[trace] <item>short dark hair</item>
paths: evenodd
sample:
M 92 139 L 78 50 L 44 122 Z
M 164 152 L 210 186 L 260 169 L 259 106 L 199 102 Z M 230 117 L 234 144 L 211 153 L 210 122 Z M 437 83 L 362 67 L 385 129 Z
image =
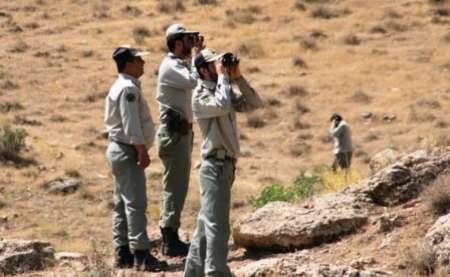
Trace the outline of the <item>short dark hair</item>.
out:
M 200 52 L 195 58 L 194 60 L 194 64 L 199 75 L 201 79 L 204 79 L 204 77 L 200 70 L 202 68 L 208 68 L 208 61 L 207 63 L 204 57 Z
M 113 54 L 113 58 L 116 63 L 118 72 L 121 73 L 125 69 L 126 65 L 126 63 L 130 62 L 130 63 L 134 61 L 135 58 L 133 54 L 131 49 L 124 47 L 120 47 L 115 50 Z
M 175 50 L 176 41 L 178 40 L 182 40 L 184 36 L 184 34 L 182 33 L 178 33 L 168 36 L 166 42 L 167 42 L 167 46 L 169 50 L 171 52 Z
M 341 121 L 343 119 L 341 115 L 337 113 L 333 113 L 330 119 L 330 121 L 336 120 Z

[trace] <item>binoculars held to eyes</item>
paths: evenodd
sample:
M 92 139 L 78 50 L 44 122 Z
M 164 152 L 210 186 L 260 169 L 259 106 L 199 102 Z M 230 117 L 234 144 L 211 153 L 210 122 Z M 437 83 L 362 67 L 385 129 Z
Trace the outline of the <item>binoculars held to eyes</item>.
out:
M 222 62 L 223 66 L 228 67 L 230 67 L 239 64 L 239 60 L 240 61 L 236 56 L 231 53 L 225 53 L 222 57 Z

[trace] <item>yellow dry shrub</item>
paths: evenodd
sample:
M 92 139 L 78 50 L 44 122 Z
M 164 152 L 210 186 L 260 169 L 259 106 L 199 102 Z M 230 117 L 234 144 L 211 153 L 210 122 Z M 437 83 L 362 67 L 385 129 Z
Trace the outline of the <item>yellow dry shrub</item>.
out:
M 331 170 L 327 170 L 323 172 L 321 178 L 324 190 L 328 192 L 336 192 L 340 191 L 349 185 L 357 182 L 361 179 L 361 175 L 359 171 L 353 168 L 348 170 L 337 170 L 335 173 Z

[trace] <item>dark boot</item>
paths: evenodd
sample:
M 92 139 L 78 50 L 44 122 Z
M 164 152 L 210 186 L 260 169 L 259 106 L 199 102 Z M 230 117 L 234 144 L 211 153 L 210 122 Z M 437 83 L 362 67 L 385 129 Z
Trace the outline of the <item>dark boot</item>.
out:
M 124 246 L 117 247 L 115 250 L 114 267 L 117 268 L 129 268 L 133 267 L 134 259 L 134 257 L 132 253 L 131 253 L 128 245 L 124 245 Z
M 167 269 L 168 265 L 166 261 L 163 261 L 159 260 L 151 254 L 149 250 L 135 250 L 134 253 L 134 268 L 137 272 L 138 271 L 159 272 Z
M 174 257 L 181 256 L 187 256 L 189 249 L 190 244 L 182 242 L 179 238 L 178 231 L 171 228 L 161 228 L 162 238 L 161 249 L 161 253 L 166 256 Z

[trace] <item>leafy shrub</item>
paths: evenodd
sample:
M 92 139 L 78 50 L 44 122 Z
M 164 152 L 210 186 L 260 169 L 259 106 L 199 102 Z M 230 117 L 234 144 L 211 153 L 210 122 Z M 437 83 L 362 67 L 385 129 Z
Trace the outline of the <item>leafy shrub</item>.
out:
M 265 205 L 270 202 L 278 201 L 293 202 L 299 199 L 304 199 L 312 195 L 315 186 L 321 182 L 320 176 L 316 175 L 306 175 L 303 171 L 297 176 L 295 177 L 291 185 L 287 187 L 282 185 L 278 183 L 273 183 L 265 186 L 258 197 L 253 196 L 249 198 L 249 202 L 253 207 L 259 208 Z
M 17 158 L 19 153 L 25 146 L 25 139 L 27 135 L 26 131 L 22 128 L 14 129 L 9 126 L 10 125 L 6 125 L 0 128 L 0 159 L 13 160 Z
M 249 199 L 249 203 L 253 206 L 257 208 L 259 208 L 265 205 L 270 202 L 279 201 L 291 202 L 293 200 L 294 196 L 292 192 L 289 188 L 285 188 L 282 184 L 275 183 L 264 187 L 259 197 L 255 197 L 251 196 Z
M 292 188 L 294 195 L 298 198 L 306 198 L 312 195 L 313 189 L 315 185 L 321 182 L 321 177 L 317 175 L 307 175 L 303 172 L 302 172 L 297 176 L 295 177 L 293 181 Z

